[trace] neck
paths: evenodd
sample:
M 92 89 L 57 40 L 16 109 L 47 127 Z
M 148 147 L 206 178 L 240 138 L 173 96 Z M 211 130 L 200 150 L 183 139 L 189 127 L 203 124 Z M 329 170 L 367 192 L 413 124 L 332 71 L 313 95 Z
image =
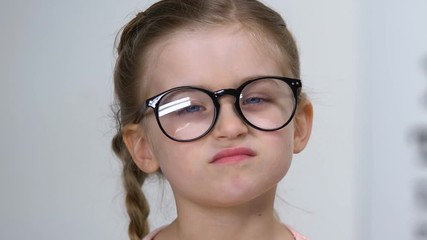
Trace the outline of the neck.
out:
M 247 203 L 230 207 L 221 207 L 203 206 L 186 202 L 181 199 L 176 199 L 177 203 L 177 219 L 159 234 L 156 240 L 197 240 L 202 239 L 211 240 L 215 239 L 228 240 L 238 240 L 243 239 L 247 240 L 258 239 L 280 239 L 282 240 L 293 239 L 292 235 L 285 226 L 281 224 L 275 215 L 274 210 L 274 198 L 275 194 L 268 194 Z

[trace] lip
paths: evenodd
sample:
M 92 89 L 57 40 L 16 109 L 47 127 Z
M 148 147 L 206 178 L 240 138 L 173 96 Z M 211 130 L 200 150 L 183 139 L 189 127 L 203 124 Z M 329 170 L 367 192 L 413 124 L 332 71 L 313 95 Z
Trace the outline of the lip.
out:
M 238 147 L 240 148 L 235 148 L 225 149 L 221 151 L 216 154 L 215 155 L 210 163 L 217 164 L 225 164 L 236 163 L 247 160 L 248 159 L 254 156 L 256 156 L 256 153 L 252 150 L 248 148 L 242 147 Z

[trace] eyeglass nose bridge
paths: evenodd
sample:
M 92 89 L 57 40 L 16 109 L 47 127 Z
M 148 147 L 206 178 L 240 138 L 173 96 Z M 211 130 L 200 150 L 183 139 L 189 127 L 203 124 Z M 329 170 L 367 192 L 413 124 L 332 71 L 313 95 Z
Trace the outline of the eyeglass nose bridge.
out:
M 235 101 L 237 101 L 240 93 L 237 89 L 220 89 L 222 90 L 215 91 L 214 94 L 216 100 L 219 101 L 219 98 L 224 97 L 222 96 L 230 95 L 235 97 Z
M 215 103 L 217 110 L 218 111 L 215 117 L 212 127 L 213 128 L 217 121 L 219 116 L 221 105 L 219 102 L 219 99 L 224 96 L 229 95 L 234 97 L 234 107 L 235 113 L 243 122 L 248 124 L 252 126 L 252 125 L 246 118 L 243 114 L 239 106 L 239 100 L 241 92 L 241 90 L 237 89 L 222 89 L 217 91 L 213 92 Z
M 216 103 L 215 103 L 219 111 L 221 103 L 220 105 L 219 100 L 219 99 L 224 96 L 229 95 L 234 97 L 234 103 L 235 109 L 240 118 L 245 122 L 247 122 L 247 121 L 243 115 L 243 114 L 240 109 L 239 104 L 239 100 L 241 92 L 239 89 L 223 89 L 213 92 L 213 96 L 214 96 Z

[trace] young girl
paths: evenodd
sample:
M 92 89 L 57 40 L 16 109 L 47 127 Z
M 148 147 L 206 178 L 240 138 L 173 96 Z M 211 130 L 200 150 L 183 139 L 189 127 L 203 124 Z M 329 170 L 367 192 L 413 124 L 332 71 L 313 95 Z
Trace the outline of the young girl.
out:
M 123 176 L 126 193 L 126 206 L 130 218 L 129 235 L 131 240 L 206 239 L 236 240 L 267 239 L 288 240 L 305 238 L 287 225 L 280 223 L 274 212 L 274 201 L 278 182 L 286 175 L 291 163 L 292 155 L 303 150 L 309 139 L 312 123 L 312 104 L 301 91 L 298 51 L 294 40 L 281 16 L 256 0 L 162 0 L 140 13 L 124 27 L 118 46 L 118 56 L 115 71 L 115 89 L 119 108 L 117 112 L 118 132 L 113 141 L 113 149 L 123 162 Z M 150 233 L 147 221 L 149 209 L 141 187 L 147 176 L 160 172 L 169 182 L 174 194 L 178 217 L 171 223 Z

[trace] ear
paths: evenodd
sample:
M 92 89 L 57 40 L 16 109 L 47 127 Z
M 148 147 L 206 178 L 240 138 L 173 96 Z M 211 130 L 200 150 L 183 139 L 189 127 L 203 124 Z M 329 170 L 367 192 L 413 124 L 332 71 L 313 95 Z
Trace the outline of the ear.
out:
M 126 126 L 123 132 L 123 138 L 127 148 L 132 157 L 133 160 L 140 170 L 146 173 L 153 173 L 159 170 L 159 165 L 152 152 L 151 146 L 147 140 L 143 129 L 140 125 L 136 124 L 133 124 Z
M 307 99 L 306 99 L 302 101 L 301 100 L 301 104 L 297 111 L 295 119 L 294 145 L 294 153 L 298 153 L 302 151 L 306 146 L 309 140 L 311 133 L 312 129 L 313 117 L 313 107 L 311 102 Z

